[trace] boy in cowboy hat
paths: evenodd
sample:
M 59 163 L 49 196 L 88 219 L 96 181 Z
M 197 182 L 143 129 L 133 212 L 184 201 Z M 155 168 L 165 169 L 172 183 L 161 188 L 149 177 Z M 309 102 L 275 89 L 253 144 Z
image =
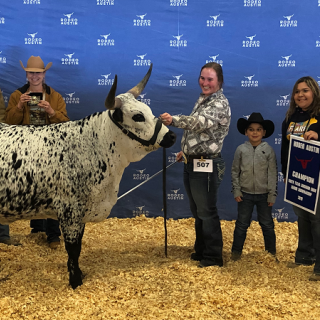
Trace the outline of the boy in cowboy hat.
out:
M 259 223 L 262 229 L 265 245 L 265 250 L 274 255 L 276 254 L 276 239 L 274 229 L 274 224 L 271 211 L 277 195 L 277 169 L 276 156 L 272 147 L 266 142 L 262 141 L 263 138 L 267 138 L 273 134 L 274 130 L 274 125 L 272 121 L 268 120 L 264 120 L 260 113 L 252 113 L 247 120 L 243 118 L 238 119 L 237 125 L 238 131 L 242 134 L 247 136 L 249 140 L 239 146 L 236 150 L 232 166 L 232 190 L 235 199 L 238 203 L 238 217 L 235 225 L 234 236 L 231 259 L 234 261 L 241 259 L 242 250 L 246 237 L 247 230 L 250 225 L 254 205 L 256 205 Z

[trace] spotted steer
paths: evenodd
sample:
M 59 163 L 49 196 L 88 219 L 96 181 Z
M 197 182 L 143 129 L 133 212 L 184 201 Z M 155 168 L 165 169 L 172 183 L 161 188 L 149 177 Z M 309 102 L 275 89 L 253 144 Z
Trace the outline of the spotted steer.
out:
M 105 102 L 107 111 L 94 114 L 80 120 L 38 127 L 32 126 L 10 126 L 2 124 L 0 128 L 0 180 L 0 223 L 7 224 L 20 219 L 58 218 L 63 235 L 68 256 L 69 282 L 73 289 L 81 285 L 83 276 L 78 263 L 81 250 L 81 242 L 86 222 L 98 222 L 104 220 L 109 214 L 117 199 L 120 181 L 125 168 L 132 162 L 139 161 L 150 152 L 162 147 L 171 147 L 175 141 L 175 134 L 157 120 L 148 106 L 135 99 L 142 92 L 151 74 L 152 65 L 143 80 L 128 92 L 115 97 L 117 82 L 117 75 Z

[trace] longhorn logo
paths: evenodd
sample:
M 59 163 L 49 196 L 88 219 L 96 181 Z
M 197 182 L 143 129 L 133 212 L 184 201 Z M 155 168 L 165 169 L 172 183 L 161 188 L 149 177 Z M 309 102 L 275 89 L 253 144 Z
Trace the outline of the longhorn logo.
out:
M 180 40 L 180 38 L 184 35 L 182 34 L 183 35 L 173 36 L 173 37 L 177 39 L 179 42 Z
M 250 116 L 251 115 L 249 115 L 243 115 L 243 116 L 247 121 Z
M 289 59 L 292 55 L 292 54 L 289 56 L 282 56 L 280 57 L 284 58 L 287 62 Z
M 251 40 L 249 41 L 252 41 L 255 36 L 256 38 L 256 34 L 253 36 L 246 37 L 248 36 L 245 37 Z
M 214 16 L 210 16 L 210 18 L 213 18 L 216 22 L 217 19 L 220 15 L 221 14 Z
M 70 59 L 72 59 L 72 57 L 75 53 L 71 54 L 63 54 L 66 56 Z
M 102 37 L 106 40 L 107 40 L 108 36 L 112 33 L 110 33 L 106 35 L 99 35 Z
M 251 75 L 253 76 L 247 76 L 249 77 L 243 76 L 246 78 L 250 81 L 252 80 L 252 78 L 256 75 Z
M 146 93 L 142 94 L 141 94 L 137 97 L 140 97 L 141 99 L 145 99 L 144 98 L 146 94 Z
M 274 210 L 278 211 L 278 212 L 280 215 L 285 208 L 280 208 L 282 209 L 276 209 Z
M 36 34 L 39 32 L 37 32 L 32 34 L 27 33 L 28 35 L 32 37 L 32 39 L 34 39 Z
M 303 169 L 306 169 L 307 168 L 307 164 L 313 160 L 313 158 L 312 158 L 309 160 L 299 159 L 296 157 L 295 157 L 297 161 L 299 161 L 301 164 Z
M 143 54 L 145 55 L 137 55 L 137 58 L 138 56 L 141 60 L 145 59 L 143 58 L 148 54 Z
M 62 14 L 65 16 L 69 19 L 71 19 L 71 15 L 72 16 L 74 12 L 73 12 L 69 14 Z
M 139 17 L 142 21 L 144 18 L 147 14 L 143 14 L 145 15 L 137 15 L 135 16 Z
M 183 74 L 176 76 L 172 76 L 175 78 L 179 81 L 181 77 Z
M 287 99 L 290 94 L 282 96 L 280 94 L 280 98 L 281 96 L 284 100 L 288 100 Z
M 72 93 L 66 93 L 66 95 L 68 95 L 71 99 L 72 97 L 75 93 L 76 92 L 74 92 Z
M 141 174 L 143 174 L 143 173 L 146 169 L 147 168 L 140 170 L 135 170 Z
M 291 19 L 294 15 L 294 14 L 290 16 L 284 16 L 282 17 L 286 18 L 289 22 Z
M 209 56 L 209 58 L 212 58 L 215 62 L 216 59 L 219 55 L 220 54 L 213 56 Z
M 139 209 L 140 212 L 142 212 L 142 209 L 146 206 L 139 206 L 135 208 Z
M 106 79 L 108 79 L 108 77 L 112 74 L 110 73 L 106 75 L 100 75 L 102 76 Z
M 177 192 L 181 189 L 179 188 L 180 189 L 172 190 L 171 191 L 175 193 L 173 194 L 177 194 Z

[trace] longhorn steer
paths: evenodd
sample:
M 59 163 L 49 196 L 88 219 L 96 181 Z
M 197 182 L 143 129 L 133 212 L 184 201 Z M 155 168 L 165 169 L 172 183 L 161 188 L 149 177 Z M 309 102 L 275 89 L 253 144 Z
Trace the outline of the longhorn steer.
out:
M 172 146 L 175 141 L 175 134 L 157 120 L 148 106 L 134 99 L 140 94 L 147 82 L 151 73 L 151 67 L 141 82 L 128 92 L 115 97 L 117 76 L 106 100 L 107 111 L 93 114 L 81 120 L 38 127 L 32 126 L 16 126 L 0 125 L 0 180 L 0 223 L 7 224 L 20 219 L 54 218 L 58 219 L 63 234 L 68 257 L 69 282 L 73 289 L 82 284 L 82 274 L 78 262 L 81 250 L 81 242 L 86 222 L 98 222 L 104 220 L 109 214 L 117 199 L 119 184 L 125 168 L 132 162 L 139 161 L 150 152 L 159 148 Z

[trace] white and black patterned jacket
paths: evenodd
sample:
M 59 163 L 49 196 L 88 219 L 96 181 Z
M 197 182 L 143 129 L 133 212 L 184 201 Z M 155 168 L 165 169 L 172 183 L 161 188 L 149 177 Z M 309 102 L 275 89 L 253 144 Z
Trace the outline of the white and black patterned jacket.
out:
M 182 150 L 186 155 L 209 154 L 215 154 L 221 152 L 224 139 L 228 133 L 231 117 L 231 113 L 229 103 L 223 93 L 223 89 L 220 90 L 207 97 L 201 94 L 196 103 L 190 115 L 191 116 L 180 115 L 182 116 L 173 116 L 172 126 L 184 129 L 185 130 L 182 138 L 181 145 Z

